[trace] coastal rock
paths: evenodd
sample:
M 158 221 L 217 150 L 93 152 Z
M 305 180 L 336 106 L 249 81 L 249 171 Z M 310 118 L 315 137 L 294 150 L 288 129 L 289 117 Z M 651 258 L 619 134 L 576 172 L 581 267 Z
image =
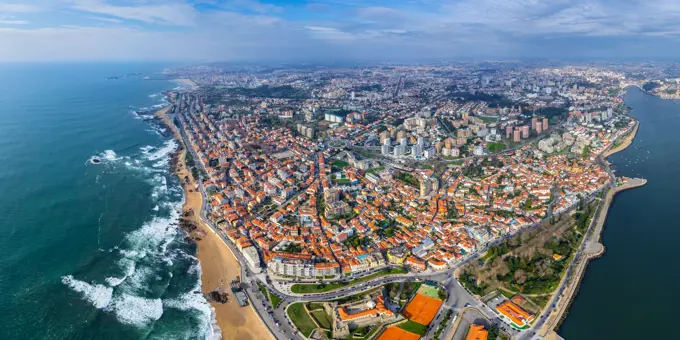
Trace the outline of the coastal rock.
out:
M 189 233 L 194 231 L 197 229 L 197 225 L 192 221 L 184 218 L 180 218 L 179 221 L 179 226 L 185 231 Z
M 207 294 L 207 297 L 208 301 L 223 304 L 228 302 L 228 293 L 219 291 L 218 289 Z

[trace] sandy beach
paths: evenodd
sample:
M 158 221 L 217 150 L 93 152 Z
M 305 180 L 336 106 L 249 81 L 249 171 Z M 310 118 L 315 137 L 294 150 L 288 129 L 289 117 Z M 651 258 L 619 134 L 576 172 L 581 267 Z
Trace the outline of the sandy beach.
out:
M 184 162 L 186 150 L 182 149 L 178 153 L 174 171 L 181 180 L 185 194 L 185 203 L 183 207 L 183 214 L 187 220 L 194 222 L 199 228 L 190 235 L 196 242 L 198 250 L 197 255 L 202 268 L 201 281 L 204 294 L 212 291 L 220 287 L 225 287 L 228 292 L 229 283 L 240 275 L 240 265 L 224 243 L 205 223 L 200 217 L 199 213 L 203 202 L 200 194 L 196 189 L 196 184 Z M 223 339 L 229 340 L 234 339 L 243 340 L 268 338 L 269 332 L 258 316 L 250 307 L 240 307 L 229 291 L 229 300 L 226 304 L 210 303 L 215 310 L 217 323 L 221 330 Z M 155 113 L 167 126 L 171 128 L 176 139 L 181 140 L 179 132 L 166 113 L 170 108 L 164 108 Z M 186 216 L 187 212 L 193 212 Z
M 627 148 L 633 141 L 636 135 L 639 126 L 639 122 L 637 122 L 631 133 L 629 133 L 619 145 L 615 147 L 613 147 L 603 153 L 602 156 L 604 158 L 621 151 Z
M 193 81 L 189 79 L 183 78 L 179 78 L 177 79 L 173 79 L 173 81 L 174 81 L 181 84 L 186 86 L 193 90 L 194 89 L 198 87 L 198 85 Z

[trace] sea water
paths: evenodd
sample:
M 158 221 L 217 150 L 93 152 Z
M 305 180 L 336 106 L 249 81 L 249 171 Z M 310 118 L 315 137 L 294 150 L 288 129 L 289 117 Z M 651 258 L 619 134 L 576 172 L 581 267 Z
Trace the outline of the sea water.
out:
M 219 339 L 219 331 L 214 324 L 214 312 L 201 293 L 199 264 L 195 256 L 195 245 L 185 241 L 185 234 L 177 227 L 184 193 L 170 170 L 169 158 L 178 146 L 158 123 L 137 112 L 168 105 L 162 92 L 179 86 L 173 82 L 142 79 L 162 70 L 166 65 L 144 64 L 5 64 L 0 66 L 0 339 Z M 112 79 L 108 77 L 138 72 L 142 75 Z

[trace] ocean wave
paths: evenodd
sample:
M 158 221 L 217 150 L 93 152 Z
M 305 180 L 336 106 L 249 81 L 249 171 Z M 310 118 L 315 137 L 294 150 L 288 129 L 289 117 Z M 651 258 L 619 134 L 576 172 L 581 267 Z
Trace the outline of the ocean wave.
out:
M 112 305 L 106 309 L 113 312 L 121 323 L 138 326 L 144 326 L 159 319 L 163 313 L 163 304 L 161 299 L 157 298 L 153 299 L 127 294 L 123 294 L 114 298 L 111 304 Z
M 172 152 L 176 151 L 178 145 L 173 138 L 164 143 L 162 147 L 158 148 L 156 151 L 152 152 L 149 150 L 143 152 L 146 156 L 146 160 L 153 161 L 167 158 Z
M 158 278 L 155 272 L 155 268 L 153 268 L 146 266 L 139 266 L 129 278 L 129 279 L 125 281 L 125 286 L 123 287 L 126 292 L 135 293 L 147 292 L 148 287 L 152 286 L 150 282 L 158 279 Z
M 168 193 L 169 191 L 166 177 L 161 175 L 156 174 L 149 181 L 151 185 L 153 185 L 151 195 L 155 200 L 162 196 Z
M 104 150 L 106 151 L 100 153 L 96 155 L 91 156 L 87 161 L 93 164 L 98 164 L 103 162 L 101 161 L 106 161 L 111 162 L 116 161 L 121 159 L 122 158 L 118 156 L 115 151 L 111 150 Z
M 201 292 L 201 280 L 199 279 L 194 288 L 190 292 L 186 293 L 175 299 L 162 300 L 165 308 L 172 308 L 184 311 L 190 311 L 192 310 L 200 312 L 199 320 L 203 320 L 204 323 L 201 326 L 201 331 L 206 335 L 204 339 L 217 340 L 222 338 L 220 329 L 217 323 L 215 309 L 209 304 L 208 304 Z M 200 265 L 197 263 L 200 273 Z
M 99 309 L 103 309 L 109 305 L 112 299 L 113 289 L 101 284 L 92 284 L 76 279 L 71 275 L 63 276 L 61 282 L 71 288 L 72 290 L 82 294 L 84 299 L 89 302 L 95 307 Z
M 160 244 L 165 241 L 171 241 L 179 235 L 179 229 L 176 225 L 180 215 L 179 211 L 176 206 L 176 209 L 170 210 L 170 217 L 154 217 L 151 221 L 144 223 L 142 227 L 130 233 L 126 236 L 126 240 L 132 250 L 141 251 L 152 251 L 153 249 L 157 249 Z
M 154 147 L 150 145 L 148 145 L 141 147 L 140 150 L 141 151 L 144 153 L 144 152 L 148 152 L 154 149 Z
M 106 169 L 132 171 L 152 186 L 153 206 L 150 219 L 140 225 L 138 229 L 126 233 L 122 243 L 108 251 L 117 268 L 90 283 L 75 279 L 72 275 L 64 276 L 61 281 L 72 290 L 79 293 L 83 299 L 96 308 L 113 315 L 120 323 L 148 329 L 148 325 L 161 320 L 165 309 L 180 310 L 194 321 L 192 327 L 185 329 L 192 338 L 198 336 L 207 339 L 221 339 L 221 333 L 217 324 L 214 310 L 202 294 L 200 276 L 201 268 L 199 262 L 184 243 L 184 235 L 178 223 L 184 198 L 181 194 L 182 190 L 172 178 L 168 164 L 171 154 L 177 150 L 179 144 L 171 139 L 158 146 L 147 145 L 140 148 L 138 153 L 123 158 L 110 149 L 98 154 L 104 163 L 118 161 Z M 189 292 L 184 284 L 186 274 L 191 281 L 188 286 L 194 285 L 193 277 L 198 277 L 193 288 Z M 183 266 L 191 264 L 186 271 L 182 270 L 182 278 L 177 278 L 177 264 Z M 161 96 L 161 103 L 150 107 L 157 108 L 168 106 L 165 96 Z M 162 130 L 150 122 L 154 133 Z M 180 284 L 181 290 L 177 291 L 176 284 Z M 172 280 L 173 271 L 176 275 Z

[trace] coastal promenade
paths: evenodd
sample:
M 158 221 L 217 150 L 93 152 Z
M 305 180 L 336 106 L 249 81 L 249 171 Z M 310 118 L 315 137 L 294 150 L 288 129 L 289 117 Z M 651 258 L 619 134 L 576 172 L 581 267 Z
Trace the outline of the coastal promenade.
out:
M 637 133 L 640 123 L 637 121 L 632 131 L 633 132 L 628 133 L 620 144 L 616 146 L 610 148 L 606 150 L 602 153 L 601 157 L 604 158 L 608 157 L 627 148 L 633 141 Z
M 608 211 L 614 197 L 619 192 L 645 185 L 647 180 L 641 179 L 626 179 L 622 185 L 614 187 L 608 190 L 597 211 L 586 234 L 586 238 L 574 262 L 575 266 L 573 270 L 573 274 L 566 277 L 567 282 L 566 289 L 560 294 L 556 296 L 546 308 L 546 310 L 552 309 L 549 313 L 543 326 L 538 332 L 539 335 L 546 337 L 552 333 L 566 315 L 569 307 L 578 290 L 579 285 L 589 262 L 593 259 L 600 257 L 604 253 L 605 248 L 600 242 L 602 230 L 606 221 Z
M 531 329 L 537 329 L 536 334 L 546 338 L 559 338 L 555 330 L 566 316 L 570 305 L 578 291 L 579 286 L 590 260 L 602 256 L 606 248 L 600 242 L 601 235 L 610 205 L 615 195 L 620 192 L 647 184 L 645 179 L 622 178 L 621 184 L 609 188 L 598 206 L 579 251 L 561 282 L 557 292 L 552 298 L 541 313 L 541 317 Z M 627 148 L 633 141 L 637 133 L 640 123 L 636 122 L 632 132 L 626 135 L 619 145 L 608 148 L 598 158 L 602 160 L 611 155 Z M 528 332 L 520 339 L 531 339 L 526 335 L 533 335 L 534 332 Z M 608 164 L 604 164 L 609 172 Z M 613 176 L 615 184 L 617 178 Z
M 639 179 L 621 178 L 622 181 L 620 185 L 613 184 L 608 187 L 592 219 L 583 241 L 554 294 L 541 312 L 539 318 L 530 329 L 522 333 L 519 339 L 524 340 L 532 339 L 536 335 L 548 339 L 560 339 L 559 335 L 555 331 L 565 317 L 573 299 L 577 293 L 582 278 L 590 260 L 602 256 L 605 250 L 604 246 L 600 242 L 601 233 L 607 216 L 608 211 L 614 196 L 621 191 L 638 187 L 646 184 L 646 179 Z M 630 146 L 634 139 L 639 127 L 639 120 L 631 132 L 625 135 L 620 144 L 607 148 L 598 157 L 598 162 L 604 166 L 612 177 L 612 183 L 617 183 L 617 179 L 609 168 L 605 158 Z

